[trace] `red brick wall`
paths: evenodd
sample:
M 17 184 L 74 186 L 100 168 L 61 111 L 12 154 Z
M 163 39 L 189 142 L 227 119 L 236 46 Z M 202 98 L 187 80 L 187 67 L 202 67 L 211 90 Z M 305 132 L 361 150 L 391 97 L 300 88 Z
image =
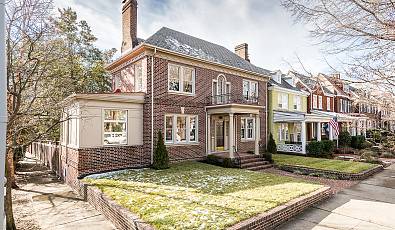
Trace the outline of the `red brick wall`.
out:
M 181 114 L 181 107 L 184 107 L 184 114 L 198 115 L 198 139 L 199 143 L 196 145 L 167 145 L 170 157 L 170 159 L 174 161 L 196 159 L 203 159 L 206 154 L 206 115 L 205 108 L 208 99 L 212 94 L 212 80 L 217 78 L 219 74 L 223 74 L 227 81 L 231 83 L 231 93 L 233 97 L 242 98 L 242 77 L 194 66 L 189 66 L 195 69 L 196 76 L 195 81 L 195 96 L 190 96 L 168 93 L 168 65 L 169 61 L 159 58 L 155 58 L 154 71 L 154 137 L 154 143 L 156 143 L 156 137 L 158 130 L 164 132 L 164 118 L 165 114 Z M 150 144 L 151 110 L 151 59 L 148 57 L 148 84 L 147 89 L 146 104 L 144 108 L 144 145 L 149 149 Z M 259 91 L 259 105 L 265 105 L 267 88 L 267 84 L 261 80 L 258 87 Z M 261 120 L 261 134 L 262 144 L 266 143 L 266 118 L 265 111 L 262 109 L 260 116 Z M 239 150 L 255 150 L 251 147 L 251 143 L 243 143 L 239 141 Z M 241 138 L 238 134 L 236 138 Z

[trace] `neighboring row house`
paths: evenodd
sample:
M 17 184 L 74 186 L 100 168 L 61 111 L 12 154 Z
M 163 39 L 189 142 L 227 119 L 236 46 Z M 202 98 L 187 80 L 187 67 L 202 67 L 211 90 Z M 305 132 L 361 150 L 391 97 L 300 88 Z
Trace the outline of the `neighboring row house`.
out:
M 339 75 L 329 76 L 322 74 L 315 76 L 305 76 L 295 72 L 284 74 L 279 71 L 273 72 L 256 66 L 250 62 L 247 44 L 238 45 L 233 52 L 222 46 L 164 27 L 145 40 L 137 37 L 137 0 L 124 0 L 122 12 L 123 29 L 122 56 L 106 67 L 113 77 L 113 93 L 97 94 L 73 94 L 64 101 L 64 118 L 68 120 L 62 123 L 61 147 L 62 175 L 69 184 L 78 183 L 75 179 L 89 174 L 126 168 L 137 168 L 151 166 L 153 159 L 153 154 L 158 132 L 162 132 L 171 162 L 190 160 L 205 160 L 208 154 L 219 154 L 234 158 L 246 153 L 259 155 L 260 151 L 265 149 L 269 133 L 273 134 L 279 151 L 305 154 L 307 141 L 337 138 L 328 122 L 336 116 L 342 130 L 349 130 L 353 135 L 366 133 L 367 125 L 360 126 L 359 122 L 368 120 L 366 113 L 377 110 L 372 108 L 365 110 L 363 95 L 353 90 L 341 80 Z M 388 105 L 379 111 L 382 126 L 395 128 Z M 353 94 L 360 98 L 353 101 Z M 355 111 L 352 102 L 358 107 Z

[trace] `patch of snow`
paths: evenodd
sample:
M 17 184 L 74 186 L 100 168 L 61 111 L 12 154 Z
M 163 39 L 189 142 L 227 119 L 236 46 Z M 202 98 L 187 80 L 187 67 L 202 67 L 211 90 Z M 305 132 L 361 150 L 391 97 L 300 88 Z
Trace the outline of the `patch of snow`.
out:
M 175 50 L 180 52 L 186 54 L 203 59 L 215 62 L 219 62 L 220 61 L 216 58 L 206 53 L 201 49 L 197 49 L 190 46 L 186 44 L 184 44 L 172 37 L 167 37 L 165 40 L 166 44 L 170 46 L 172 50 Z

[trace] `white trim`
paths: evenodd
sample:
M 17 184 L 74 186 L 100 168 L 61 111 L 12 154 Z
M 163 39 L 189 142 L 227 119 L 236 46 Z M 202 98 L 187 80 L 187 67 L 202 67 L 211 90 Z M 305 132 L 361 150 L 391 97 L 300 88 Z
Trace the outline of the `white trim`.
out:
M 250 141 L 254 141 L 256 137 L 255 136 L 256 121 L 255 117 L 243 116 L 241 118 L 241 123 L 243 119 L 245 124 L 244 131 L 244 138 L 241 137 L 241 141 L 244 142 Z M 248 132 L 247 123 L 248 120 L 252 120 L 252 137 L 250 138 L 246 137 L 248 136 Z M 240 127 L 240 136 L 241 134 L 241 125 Z
M 164 126 L 165 134 L 164 139 L 165 145 L 169 145 L 173 146 L 178 145 L 186 145 L 199 144 L 198 134 L 199 128 L 198 124 L 199 116 L 195 114 L 165 114 L 164 117 Z M 176 135 L 177 123 L 177 118 L 180 117 L 185 117 L 186 126 L 185 128 L 186 136 L 186 140 L 184 141 L 177 141 Z M 166 117 L 172 117 L 172 140 L 168 141 L 166 138 Z M 195 116 L 195 141 L 190 141 L 190 130 L 191 132 L 190 125 L 190 119 Z
M 127 109 L 115 108 L 110 108 L 106 107 L 108 108 L 102 108 L 102 130 L 101 136 L 102 140 L 101 139 L 102 146 L 127 146 L 128 144 L 128 136 L 129 138 L 128 127 L 129 123 L 128 118 L 128 111 Z M 124 144 L 105 144 L 104 141 L 104 135 L 113 132 L 105 132 L 105 129 L 104 124 L 107 122 L 118 122 L 125 123 L 126 127 L 125 128 L 125 132 L 121 132 L 126 134 L 126 143 Z M 105 117 L 105 112 L 106 110 L 113 111 L 118 111 L 125 112 L 126 114 L 126 119 L 125 121 L 121 120 L 106 120 Z
M 196 77 L 195 68 L 190 67 L 188 66 L 171 63 L 168 63 L 167 74 L 167 90 L 169 93 L 176 94 L 187 95 L 191 96 L 195 96 L 196 92 Z M 179 79 L 178 77 L 179 83 L 179 89 L 178 91 L 169 89 L 170 83 L 170 68 L 171 66 L 180 68 L 179 69 Z M 192 70 L 192 93 L 184 91 L 184 69 L 188 69 Z

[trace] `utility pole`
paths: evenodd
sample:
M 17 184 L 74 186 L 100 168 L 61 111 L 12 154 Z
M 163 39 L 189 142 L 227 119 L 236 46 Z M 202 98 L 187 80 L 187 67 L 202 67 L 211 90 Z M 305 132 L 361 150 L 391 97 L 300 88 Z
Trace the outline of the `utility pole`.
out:
M 6 65 L 5 32 L 5 0 L 0 0 L 0 187 L 0 229 L 5 229 L 5 219 L 4 204 L 5 168 L 6 144 L 7 116 L 7 90 L 6 85 L 7 79 Z

